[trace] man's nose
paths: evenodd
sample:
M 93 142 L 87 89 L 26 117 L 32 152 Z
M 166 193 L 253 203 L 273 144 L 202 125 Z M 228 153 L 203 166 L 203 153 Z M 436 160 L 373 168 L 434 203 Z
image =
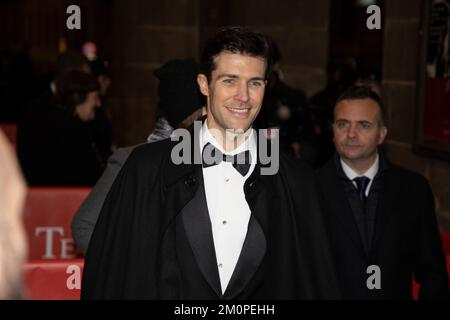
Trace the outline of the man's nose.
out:
M 347 134 L 349 138 L 353 138 L 356 137 L 357 134 L 356 127 L 354 124 L 351 124 L 348 129 L 348 130 Z
M 237 89 L 236 99 L 242 102 L 247 102 L 249 99 L 249 91 L 248 87 L 246 83 L 240 83 Z

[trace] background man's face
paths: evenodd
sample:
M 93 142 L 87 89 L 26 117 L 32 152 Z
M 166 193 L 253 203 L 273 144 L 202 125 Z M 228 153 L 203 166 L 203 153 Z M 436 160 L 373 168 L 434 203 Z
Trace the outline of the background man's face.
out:
M 216 68 L 211 75 L 211 80 L 209 85 L 205 76 L 201 74 L 197 77 L 201 91 L 208 98 L 207 117 L 207 122 L 209 129 L 216 129 L 220 131 L 224 134 L 226 129 L 241 129 L 245 131 L 250 128 L 260 110 L 264 96 L 265 82 L 264 78 L 266 65 L 265 61 L 261 58 L 253 57 L 246 55 L 223 52 L 215 58 Z
M 334 141 L 337 151 L 342 159 L 352 161 L 367 160 L 375 157 L 378 145 L 382 144 L 387 134 L 387 129 L 380 124 L 380 110 L 378 104 L 374 101 L 370 99 L 356 99 L 354 100 L 344 100 L 338 103 L 335 108 L 333 128 L 334 136 Z

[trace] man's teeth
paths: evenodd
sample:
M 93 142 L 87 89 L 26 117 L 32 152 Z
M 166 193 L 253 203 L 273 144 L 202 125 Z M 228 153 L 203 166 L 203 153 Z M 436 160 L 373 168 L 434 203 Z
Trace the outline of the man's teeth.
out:
M 244 113 L 248 112 L 249 109 L 238 109 L 230 108 L 231 111 L 239 113 Z

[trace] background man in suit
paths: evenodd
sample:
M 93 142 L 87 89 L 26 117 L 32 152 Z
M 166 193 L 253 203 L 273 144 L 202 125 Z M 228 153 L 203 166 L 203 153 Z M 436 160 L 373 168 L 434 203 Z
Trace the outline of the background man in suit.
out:
M 188 161 L 176 164 L 171 155 L 177 143 L 168 139 L 135 148 L 122 168 L 105 201 L 91 239 L 85 261 L 82 289 L 82 299 L 140 298 L 145 299 L 288 299 L 339 298 L 339 293 L 324 223 L 319 206 L 312 170 L 285 155 L 279 154 L 279 169 L 274 175 L 262 175 L 270 164 L 261 162 L 261 143 L 272 144 L 266 139 L 260 140 L 251 126 L 262 105 L 267 74 L 270 69 L 269 44 L 263 35 L 238 27 L 221 30 L 207 41 L 202 57 L 202 69 L 197 79 L 201 92 L 207 97 L 207 116 L 197 130 L 191 130 L 187 140 L 193 148 L 190 154 L 185 150 Z M 202 158 L 202 149 L 220 156 L 220 161 L 210 163 L 192 160 Z M 227 137 L 224 133 L 229 128 L 234 132 Z M 234 159 L 246 159 L 245 164 Z
M 412 277 L 421 285 L 420 298 L 445 298 L 448 292 L 448 284 L 444 254 L 442 250 L 434 208 L 433 195 L 427 180 L 418 174 L 399 167 L 390 163 L 379 149 L 387 134 L 387 129 L 384 124 L 381 98 L 369 88 L 356 86 L 350 88 L 338 98 L 334 112 L 333 133 L 337 153 L 325 166 L 318 170 L 319 183 L 322 191 L 338 273 L 343 295 L 348 299 L 412 299 Z

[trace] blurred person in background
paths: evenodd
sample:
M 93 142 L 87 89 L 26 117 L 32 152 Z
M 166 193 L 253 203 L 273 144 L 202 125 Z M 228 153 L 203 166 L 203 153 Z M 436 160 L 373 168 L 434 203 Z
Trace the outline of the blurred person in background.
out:
M 5 299 L 19 299 L 24 297 L 22 278 L 22 272 L 27 253 L 27 248 L 25 231 L 22 222 L 22 214 L 26 193 L 26 185 L 20 171 L 18 163 L 12 147 L 0 129 L 0 233 L 0 300 Z
M 349 58 L 341 65 L 331 61 L 327 67 L 327 83 L 324 89 L 321 90 L 312 96 L 309 101 L 309 107 L 313 113 L 314 133 L 316 144 L 317 156 L 315 160 L 314 167 L 318 168 L 325 164 L 332 156 L 335 150 L 333 142 L 333 134 L 332 129 L 334 105 L 337 99 L 344 90 L 353 85 L 356 80 L 357 74 L 356 67 L 356 63 L 353 58 Z
M 97 146 L 103 160 L 105 163 L 112 153 L 113 143 L 113 132 L 106 104 L 106 97 L 111 84 L 111 78 L 105 61 L 98 59 L 96 59 L 88 62 L 93 75 L 97 78 L 99 85 L 99 96 L 101 100 L 102 106 L 94 110 L 96 114 L 94 120 L 89 123 L 93 138 Z
M 57 90 L 50 106 L 23 118 L 18 131 L 18 154 L 26 178 L 30 185 L 40 185 L 93 186 L 100 176 L 104 167 L 104 163 L 87 124 L 95 118 L 95 109 L 101 106 L 99 95 L 99 85 L 97 80 L 92 74 L 75 70 L 67 73 L 56 81 Z
M 381 84 L 378 76 L 373 72 L 362 70 L 358 73 L 358 75 L 354 84 L 356 86 L 362 86 L 370 88 L 371 90 L 377 94 L 380 98 L 382 97 L 382 93 Z
M 283 75 L 281 68 L 281 61 L 282 57 L 281 52 L 277 44 L 273 39 L 269 39 L 270 43 L 272 64 L 265 92 L 262 108 L 255 122 L 255 126 L 259 128 L 274 128 L 279 129 L 280 144 L 280 148 L 296 157 L 304 160 L 311 164 L 314 162 L 315 156 L 314 146 L 312 144 L 313 130 L 312 115 L 306 104 L 306 98 L 305 93 L 301 90 L 290 86 L 284 82 Z

